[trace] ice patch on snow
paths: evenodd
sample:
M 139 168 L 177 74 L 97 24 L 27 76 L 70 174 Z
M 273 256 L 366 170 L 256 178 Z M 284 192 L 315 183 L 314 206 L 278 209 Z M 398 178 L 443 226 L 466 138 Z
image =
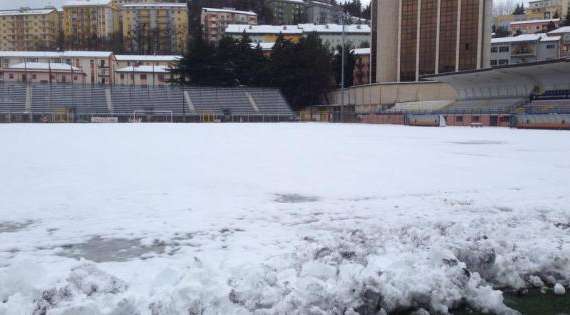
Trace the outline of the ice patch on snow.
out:
M 166 245 L 158 241 L 150 245 L 146 245 L 142 244 L 140 239 L 108 238 L 103 238 L 100 236 L 96 236 L 83 243 L 69 244 L 62 246 L 63 250 L 58 253 L 59 255 L 74 258 L 84 258 L 91 261 L 98 262 L 106 262 L 115 261 L 115 262 L 126 261 L 135 258 L 144 257 L 150 253 L 162 254 L 165 250 Z
M 5 222 L 0 221 L 0 233 L 4 233 L 17 232 L 23 230 L 34 223 L 34 221 L 32 220 L 28 220 L 26 221 L 21 222 L 17 222 L 3 221 Z
M 276 194 L 275 202 L 282 203 L 298 203 L 315 202 L 319 200 L 319 198 L 315 196 L 310 196 L 298 194 L 292 193 L 294 194 Z

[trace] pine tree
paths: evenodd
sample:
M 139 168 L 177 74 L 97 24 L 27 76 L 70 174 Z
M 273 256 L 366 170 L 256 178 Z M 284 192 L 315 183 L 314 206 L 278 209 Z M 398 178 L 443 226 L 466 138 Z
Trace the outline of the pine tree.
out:
M 564 20 L 565 21 L 562 21 L 561 25 L 564 26 L 570 26 L 570 5 L 567 10 L 566 16 Z

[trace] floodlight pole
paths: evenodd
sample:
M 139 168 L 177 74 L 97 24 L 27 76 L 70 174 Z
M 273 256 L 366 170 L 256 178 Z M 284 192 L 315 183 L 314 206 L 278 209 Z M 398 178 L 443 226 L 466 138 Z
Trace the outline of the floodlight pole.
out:
M 342 29 L 341 62 L 341 111 L 340 109 L 341 117 L 341 122 L 345 121 L 344 120 L 344 116 L 345 96 L 345 16 L 344 11 L 341 11 Z

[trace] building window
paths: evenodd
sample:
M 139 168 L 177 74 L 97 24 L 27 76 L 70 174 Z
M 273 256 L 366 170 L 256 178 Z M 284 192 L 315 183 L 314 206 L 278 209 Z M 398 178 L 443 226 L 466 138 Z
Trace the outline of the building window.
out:
M 505 65 L 509 64 L 509 60 L 507 59 L 500 59 L 499 61 L 499 65 Z
M 555 45 L 553 44 L 550 44 L 546 45 L 546 48 L 549 49 L 554 49 L 555 47 Z
M 463 116 L 456 116 L 456 122 L 461 122 L 462 124 L 463 120 Z
M 37 75 L 36 74 L 32 74 L 32 78 L 33 80 L 37 79 Z
M 141 74 L 140 77 L 141 80 L 147 80 L 147 75 L 145 74 Z
M 500 47 L 499 48 L 499 52 L 509 52 L 509 46 L 502 46 Z
M 9 75 L 9 79 L 14 79 L 14 74 L 10 73 Z
M 492 53 L 496 53 L 498 51 L 497 47 L 492 47 L 491 50 Z
M 120 79 L 123 80 L 124 78 L 124 74 L 120 74 Z
M 497 60 L 490 60 L 490 65 L 495 66 L 493 65 L 497 65 Z

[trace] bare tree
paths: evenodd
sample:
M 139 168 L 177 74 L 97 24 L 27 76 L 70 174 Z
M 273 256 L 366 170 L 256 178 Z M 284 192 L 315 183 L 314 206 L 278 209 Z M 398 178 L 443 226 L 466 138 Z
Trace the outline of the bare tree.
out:
M 513 12 L 517 4 L 519 4 L 519 0 L 504 0 L 502 1 L 494 1 L 493 11 L 493 15 L 495 16 L 504 15 L 511 15 Z

